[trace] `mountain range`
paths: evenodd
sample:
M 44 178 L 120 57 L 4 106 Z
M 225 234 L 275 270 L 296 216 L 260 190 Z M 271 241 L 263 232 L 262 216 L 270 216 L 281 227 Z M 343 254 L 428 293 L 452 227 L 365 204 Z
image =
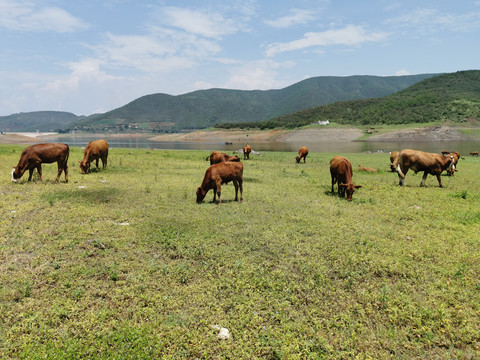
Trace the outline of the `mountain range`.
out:
M 121 107 L 105 113 L 86 116 L 77 116 L 73 113 L 54 111 L 44 111 L 20 113 L 0 117 L 0 131 L 52 131 L 67 132 L 74 129 L 93 132 L 109 130 L 116 131 L 174 132 L 183 130 L 200 129 L 226 123 L 238 123 L 259 122 L 307 109 L 342 101 L 360 100 L 385 97 L 432 77 L 436 74 L 416 75 L 381 77 L 377 76 L 315 77 L 304 80 L 282 89 L 266 90 L 243 90 L 215 89 L 201 90 L 175 96 L 161 93 L 143 96 Z

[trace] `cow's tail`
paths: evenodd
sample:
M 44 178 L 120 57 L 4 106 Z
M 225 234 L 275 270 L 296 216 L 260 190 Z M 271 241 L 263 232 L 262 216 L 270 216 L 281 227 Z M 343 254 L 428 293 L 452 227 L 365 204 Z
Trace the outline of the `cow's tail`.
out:
M 68 167 L 69 151 L 70 150 L 67 144 L 67 151 L 68 149 L 67 153 L 63 166 L 64 168 Z

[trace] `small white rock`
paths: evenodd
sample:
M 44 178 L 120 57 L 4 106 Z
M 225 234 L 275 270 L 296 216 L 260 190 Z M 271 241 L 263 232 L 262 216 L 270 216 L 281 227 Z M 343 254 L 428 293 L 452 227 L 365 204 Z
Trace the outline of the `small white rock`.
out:
M 83 189 L 87 187 L 84 186 L 78 186 L 79 189 Z
M 226 340 L 230 338 L 230 334 L 228 329 L 226 328 L 220 328 L 220 330 L 217 336 L 218 339 L 222 340 Z

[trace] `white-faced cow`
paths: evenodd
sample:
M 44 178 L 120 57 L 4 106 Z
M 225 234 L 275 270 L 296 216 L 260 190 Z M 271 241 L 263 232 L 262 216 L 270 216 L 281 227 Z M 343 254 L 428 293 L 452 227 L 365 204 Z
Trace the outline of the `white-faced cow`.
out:
M 347 195 L 347 200 L 352 202 L 352 196 L 354 192 L 357 188 L 361 188 L 361 185 L 355 185 L 352 181 L 353 172 L 351 163 L 347 158 L 340 156 L 334 156 L 330 163 L 331 182 L 332 182 L 331 192 L 334 193 L 334 184 L 338 182 L 338 193 L 341 198 Z
M 210 160 L 210 165 L 228 161 L 239 162 L 241 158 L 236 155 L 231 156 L 225 153 L 224 153 L 217 151 L 213 151 L 206 159 L 207 161 Z
M 219 205 L 221 204 L 221 185 L 233 181 L 235 188 L 235 201 L 238 201 L 238 189 L 240 189 L 240 201 L 243 201 L 243 164 L 240 162 L 222 162 L 211 166 L 207 169 L 201 186 L 196 190 L 197 203 L 201 203 L 210 189 L 213 189 L 214 193 L 213 202 L 216 202 L 216 195 L 218 195 Z
M 456 170 L 457 172 L 458 161 L 460 160 L 461 156 L 459 152 L 455 151 L 454 151 L 447 154 L 443 156 L 452 156 L 453 158 L 453 163 L 452 167 L 447 169 L 446 171 L 448 176 L 453 176 L 455 172 Z
M 99 164 L 99 159 L 103 160 L 102 161 L 102 167 L 105 168 L 107 167 L 107 161 L 109 149 L 109 145 L 107 141 L 103 139 L 99 139 L 101 140 L 97 140 L 89 142 L 85 148 L 84 153 L 84 157 L 82 161 L 79 161 L 80 165 L 81 173 L 84 174 L 91 171 L 90 170 L 91 163 L 95 160 L 96 162 L 96 167 L 98 170 Z
M 65 182 L 68 182 L 68 168 L 69 146 L 63 143 L 43 143 L 41 144 L 31 145 L 24 149 L 21 155 L 18 165 L 12 170 L 12 181 L 17 182 L 22 177 L 26 170 L 30 171 L 28 181 L 31 181 L 34 169 L 37 169 L 41 182 L 42 180 L 42 170 L 41 163 L 52 163 L 57 162 L 58 170 L 56 181 L 58 181 L 63 170 L 65 177 Z
M 308 148 L 305 146 L 304 146 L 300 148 L 298 153 L 300 154 L 296 157 L 296 162 L 299 164 L 302 158 L 304 159 L 304 163 L 306 162 L 306 158 L 308 154 Z
M 424 186 L 424 184 L 428 174 L 436 175 L 440 187 L 443 187 L 441 181 L 441 174 L 444 170 L 451 169 L 454 165 L 454 158 L 450 155 L 444 156 L 439 154 L 431 153 L 408 149 L 402 149 L 398 155 L 397 171 L 399 178 L 399 185 L 404 185 L 405 177 L 409 169 L 413 170 L 416 173 L 423 171 L 424 173 L 420 186 Z

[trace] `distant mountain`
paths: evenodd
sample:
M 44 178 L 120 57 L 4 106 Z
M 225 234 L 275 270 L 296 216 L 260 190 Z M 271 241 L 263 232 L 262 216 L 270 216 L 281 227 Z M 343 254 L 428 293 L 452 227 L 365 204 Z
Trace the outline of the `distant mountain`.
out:
M 9 132 L 13 131 L 34 132 L 38 130 L 41 131 L 58 131 L 62 129 L 68 129 L 83 118 L 69 112 L 49 111 L 39 111 L 35 112 L 19 113 L 6 116 L 0 116 L 0 131 L 4 131 Z
M 177 131 L 185 129 L 196 129 L 209 127 L 224 123 L 256 122 L 291 113 L 304 109 L 339 101 L 382 97 L 399 91 L 427 78 L 434 76 L 434 74 L 425 74 L 421 75 L 382 77 L 374 76 L 318 77 L 310 78 L 280 90 L 251 91 L 220 89 L 202 90 L 176 96 L 164 94 L 154 94 L 141 97 L 124 106 L 106 113 L 92 115 L 75 124 L 77 129 L 89 131 L 97 131 L 107 129 L 132 129 L 140 131 Z
M 401 124 L 435 122 L 447 120 L 452 122 L 461 123 L 474 120 L 480 120 L 480 70 L 471 70 L 434 76 L 417 83 L 403 90 L 384 97 L 361 100 L 341 101 L 322 106 L 309 108 L 293 113 L 273 118 L 267 121 L 223 124 L 216 125 L 217 127 L 224 128 L 238 127 L 243 128 L 295 128 L 311 124 L 321 120 L 326 120 L 342 124 L 360 125 L 375 124 Z

